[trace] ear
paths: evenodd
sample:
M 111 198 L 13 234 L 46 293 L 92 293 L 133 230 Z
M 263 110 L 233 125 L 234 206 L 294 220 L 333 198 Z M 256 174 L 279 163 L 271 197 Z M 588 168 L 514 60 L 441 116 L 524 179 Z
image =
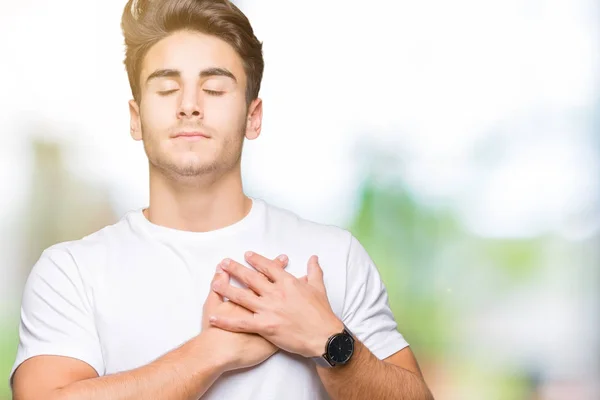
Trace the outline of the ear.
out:
M 258 99 L 253 100 L 248 110 L 246 131 L 245 135 L 247 139 L 252 140 L 256 139 L 260 135 L 262 124 L 262 118 L 263 114 L 262 101 L 259 97 Z
M 141 141 L 142 139 L 141 121 L 140 116 L 139 107 L 136 101 L 132 99 L 129 101 L 130 121 L 130 133 L 132 138 L 137 141 Z

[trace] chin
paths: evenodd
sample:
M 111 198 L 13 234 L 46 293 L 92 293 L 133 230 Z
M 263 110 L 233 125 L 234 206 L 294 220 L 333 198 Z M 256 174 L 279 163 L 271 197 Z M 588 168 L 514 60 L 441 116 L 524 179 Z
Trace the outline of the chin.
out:
M 187 157 L 162 157 L 151 159 L 150 164 L 164 174 L 172 178 L 183 177 L 191 177 L 203 175 L 213 172 L 218 168 L 216 164 L 205 159 L 201 160 L 197 157 Z
M 212 163 L 205 163 L 196 162 L 194 163 L 181 163 L 177 165 L 172 165 L 172 171 L 179 175 L 188 177 L 203 175 L 211 173 L 218 169 L 216 164 Z

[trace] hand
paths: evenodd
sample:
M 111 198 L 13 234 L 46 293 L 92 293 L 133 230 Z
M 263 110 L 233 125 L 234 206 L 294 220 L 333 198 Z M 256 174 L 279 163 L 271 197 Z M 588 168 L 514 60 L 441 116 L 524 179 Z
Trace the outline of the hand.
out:
M 208 337 L 215 352 L 214 357 L 227 370 L 231 370 L 253 366 L 261 363 L 278 351 L 277 347 L 259 335 L 252 333 L 237 333 L 223 330 L 209 324 L 208 320 L 209 316 L 216 313 L 231 318 L 240 318 L 253 317 L 251 312 L 230 301 L 224 301 L 220 295 L 210 290 L 203 307 L 202 330 L 202 335 Z M 211 285 L 229 285 L 229 275 L 218 267 Z M 284 262 L 276 259 L 272 264 L 283 270 L 287 265 L 287 257 Z M 240 289 L 242 291 L 252 292 L 248 288 Z M 263 275 L 262 279 L 267 280 Z
M 343 330 L 343 324 L 331 309 L 323 280 L 323 273 L 316 256 L 309 258 L 307 276 L 299 279 L 278 267 L 277 263 L 260 255 L 247 252 L 245 260 L 259 272 L 254 271 L 232 260 L 224 260 L 222 268 L 252 290 L 243 290 L 230 285 L 223 281 L 216 281 L 213 286 L 214 291 L 250 311 L 251 313 L 234 315 L 222 313 L 218 309 L 208 321 L 214 326 L 233 332 L 245 332 L 258 333 L 283 350 L 309 357 L 321 356 L 325 351 L 325 344 L 330 336 Z

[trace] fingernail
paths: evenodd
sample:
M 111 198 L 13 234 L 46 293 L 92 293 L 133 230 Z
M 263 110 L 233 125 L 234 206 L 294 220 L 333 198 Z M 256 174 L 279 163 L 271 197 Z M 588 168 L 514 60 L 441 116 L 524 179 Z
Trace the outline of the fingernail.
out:
M 221 264 L 218 264 L 216 268 L 216 273 L 219 274 L 223 272 L 224 272 L 224 271 L 221 266 Z
M 277 257 L 281 262 L 285 262 L 287 260 L 287 256 L 285 255 L 280 255 Z
M 214 316 L 211 316 L 209 319 L 210 322 L 214 322 L 218 319 Z
M 245 254 L 246 257 L 251 257 L 253 254 L 253 252 L 249 251 L 248 250 Z
M 221 262 L 221 265 L 226 267 L 227 266 L 230 264 L 231 260 L 227 258 L 225 259 Z

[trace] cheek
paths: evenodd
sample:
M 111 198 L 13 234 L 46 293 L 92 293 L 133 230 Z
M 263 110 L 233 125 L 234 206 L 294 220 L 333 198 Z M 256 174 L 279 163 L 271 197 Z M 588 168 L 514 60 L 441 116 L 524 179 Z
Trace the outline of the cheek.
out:
M 211 125 L 226 131 L 237 130 L 242 121 L 246 120 L 246 111 L 245 100 L 241 101 L 237 98 L 231 98 L 229 99 L 223 99 L 220 101 L 211 102 L 211 104 L 206 104 L 205 109 L 205 120 Z
M 146 103 L 142 103 L 140 115 L 143 124 L 147 131 L 154 132 L 160 132 L 170 128 L 173 122 L 172 117 L 173 112 L 169 108 L 164 105 L 153 104 L 150 100 Z

